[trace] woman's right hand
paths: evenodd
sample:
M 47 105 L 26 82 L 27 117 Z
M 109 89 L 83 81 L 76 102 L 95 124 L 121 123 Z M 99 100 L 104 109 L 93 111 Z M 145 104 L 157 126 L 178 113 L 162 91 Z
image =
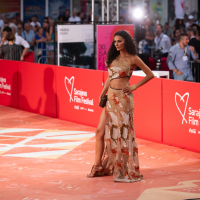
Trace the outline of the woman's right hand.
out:
M 101 99 L 101 95 L 99 98 L 99 104 L 98 104 L 99 106 Z

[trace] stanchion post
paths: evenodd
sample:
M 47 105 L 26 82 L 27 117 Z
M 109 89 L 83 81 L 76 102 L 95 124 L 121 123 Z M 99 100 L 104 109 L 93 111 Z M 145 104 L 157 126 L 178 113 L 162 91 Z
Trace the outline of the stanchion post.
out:
M 55 32 L 55 26 L 58 24 L 54 22 L 54 64 L 53 62 L 54 66 L 56 63 L 55 59 L 56 61 L 56 53 L 55 46 L 56 48 L 55 41 L 56 43 L 55 37 L 56 33 Z
M 93 33 L 94 41 L 93 39 L 94 43 L 94 48 L 93 46 L 94 50 L 94 56 L 93 54 L 94 60 L 94 69 L 97 69 L 96 64 L 96 56 L 95 58 L 96 52 L 96 44 L 95 31 L 95 27 L 96 23 L 94 20 L 93 25 L 93 29 L 94 29 Z

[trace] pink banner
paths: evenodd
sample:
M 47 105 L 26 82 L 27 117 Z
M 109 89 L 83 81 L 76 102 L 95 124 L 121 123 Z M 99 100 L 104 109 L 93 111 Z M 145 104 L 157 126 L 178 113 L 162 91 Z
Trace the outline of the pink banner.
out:
M 132 38 L 134 38 L 134 26 L 132 25 L 97 25 L 97 69 L 107 71 L 107 69 L 105 65 L 106 56 L 110 46 L 113 40 L 114 36 L 115 33 L 120 30 L 125 30 L 129 32 Z

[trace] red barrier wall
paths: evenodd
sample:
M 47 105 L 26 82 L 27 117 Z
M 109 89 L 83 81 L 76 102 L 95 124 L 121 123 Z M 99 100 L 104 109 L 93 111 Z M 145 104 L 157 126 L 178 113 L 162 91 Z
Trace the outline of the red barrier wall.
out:
M 161 79 L 155 78 L 149 82 L 145 85 L 142 86 L 135 91 L 133 92 L 135 104 L 134 115 L 135 129 L 136 137 L 143 139 L 145 139 L 157 142 L 162 142 L 162 118 L 161 113 L 162 111 L 161 106 L 162 108 L 161 95 Z M 130 85 L 132 85 L 138 82 L 144 78 L 145 77 L 133 76 L 132 76 L 130 81 Z M 108 74 L 107 72 L 104 72 L 104 80 L 106 81 Z
M 67 67 L 57 67 L 56 70 L 57 97 L 57 114 L 58 118 L 66 120 L 73 122 L 87 125 L 96 127 L 97 126 L 102 109 L 98 106 L 99 98 L 101 92 L 103 88 L 102 85 L 103 75 L 103 71 L 90 70 L 73 68 Z M 88 101 L 85 100 L 88 99 Z
M 29 52 L 26 53 L 24 57 L 24 61 L 27 62 L 28 62 L 34 63 L 34 52 L 29 51 Z
M 163 141 L 164 143 L 194 151 L 200 152 L 200 94 L 199 92 L 200 88 L 200 84 L 196 83 L 187 82 L 171 80 L 167 80 L 163 79 Z
M 9 61 L 7 60 L 0 60 L 0 105 L 8 106 L 16 108 L 18 108 L 18 102 L 17 79 L 17 70 L 18 62 Z
M 18 87 L 19 93 L 19 109 L 44 115 L 51 117 L 56 117 L 56 91 L 55 74 L 55 70 L 56 66 L 51 65 L 47 65 L 37 64 L 33 63 L 19 62 L 18 69 L 18 83 L 19 89 Z
M 52 117 L 56 117 L 66 120 L 91 126 L 97 126 L 102 109 L 98 105 L 99 97 L 102 90 L 102 81 L 106 82 L 107 72 L 72 68 L 22 62 L 0 60 L 0 104 Z M 135 103 L 135 108 L 134 112 L 135 118 L 136 137 L 157 142 L 161 142 L 194 151 L 200 152 L 200 106 L 199 102 L 200 96 L 198 92 L 200 88 L 200 84 L 195 83 L 155 78 L 145 85 L 133 92 Z M 140 81 L 144 77 L 132 76 L 130 83 L 131 85 Z

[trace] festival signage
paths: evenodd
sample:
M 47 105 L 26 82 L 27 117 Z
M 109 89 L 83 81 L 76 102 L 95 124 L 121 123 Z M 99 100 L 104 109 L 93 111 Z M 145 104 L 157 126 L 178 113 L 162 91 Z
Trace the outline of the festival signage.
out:
M 16 108 L 18 108 L 18 74 L 18 62 L 14 61 L 16 62 L 5 60 L 1 60 L 0 69 L 0 105 L 8 106 Z
M 49 0 L 49 17 L 54 20 L 57 21 L 59 15 L 60 16 L 64 16 L 65 12 L 66 9 L 70 9 L 70 0 Z
M 164 79 L 163 82 L 163 142 L 171 145 L 189 149 L 189 150 L 200 151 L 199 145 L 200 141 L 200 95 L 198 92 L 200 88 L 200 84 L 196 83 L 185 82 L 181 81 L 167 80 Z
M 37 15 L 38 19 L 39 22 L 42 23 L 44 19 L 45 15 L 45 0 L 24 0 L 24 22 L 26 23 L 28 19 L 33 19 L 31 18 L 35 15 Z
M 97 71 L 95 70 L 77 69 L 69 67 L 57 67 L 56 70 L 57 97 L 57 116 L 58 118 L 77 123 L 93 126 L 97 126 L 102 109 L 98 105 L 99 101 L 99 97 L 103 88 L 102 86 L 103 72 Z
M 112 42 L 114 38 L 114 34 L 118 31 L 120 30 L 124 30 L 128 31 L 132 38 L 134 38 L 134 26 L 132 25 L 97 25 L 97 69 L 107 71 L 107 69 L 105 64 L 107 53 Z
M 158 22 L 163 25 L 164 23 L 164 0 L 151 0 L 150 3 L 150 8 L 151 18 L 154 23 L 158 23 Z
M 93 32 L 94 34 L 94 29 L 93 25 L 84 25 L 78 24 L 80 25 L 58 25 L 58 29 L 57 27 L 58 33 L 58 65 L 61 66 L 66 66 L 75 68 L 94 69 L 95 69 L 94 62 L 94 37 Z
M 22 1 L 18 0 L 1 0 L 0 3 L 0 17 L 1 15 L 1 14 L 5 14 L 7 19 L 8 19 L 11 23 L 13 18 L 14 19 L 20 20 L 20 2 Z

